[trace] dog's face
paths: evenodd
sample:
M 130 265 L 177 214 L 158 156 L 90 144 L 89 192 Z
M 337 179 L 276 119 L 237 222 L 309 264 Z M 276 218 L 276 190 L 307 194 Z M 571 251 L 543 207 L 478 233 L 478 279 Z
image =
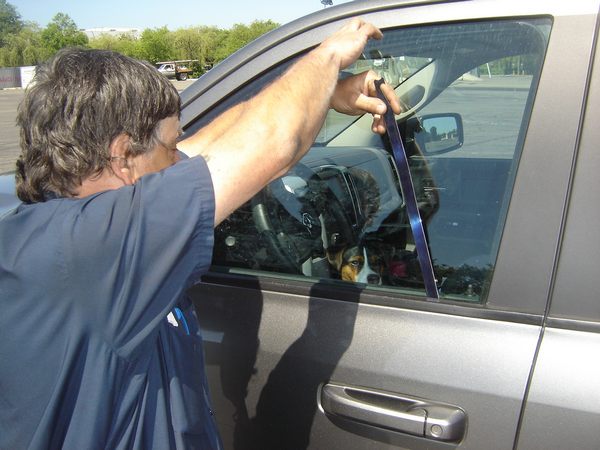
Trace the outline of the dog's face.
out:
M 383 266 L 381 258 L 375 254 L 370 254 L 365 246 L 352 246 L 343 248 L 335 252 L 328 252 L 328 258 L 330 262 L 338 271 L 342 280 L 378 285 L 382 285 L 382 276 Z

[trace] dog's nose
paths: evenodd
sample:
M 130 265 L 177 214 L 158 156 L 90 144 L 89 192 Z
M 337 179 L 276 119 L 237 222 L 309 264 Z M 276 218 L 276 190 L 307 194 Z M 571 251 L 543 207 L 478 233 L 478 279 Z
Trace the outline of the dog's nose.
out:
M 377 274 L 369 274 L 367 277 L 367 283 L 370 284 L 379 284 L 380 282 L 380 276 Z

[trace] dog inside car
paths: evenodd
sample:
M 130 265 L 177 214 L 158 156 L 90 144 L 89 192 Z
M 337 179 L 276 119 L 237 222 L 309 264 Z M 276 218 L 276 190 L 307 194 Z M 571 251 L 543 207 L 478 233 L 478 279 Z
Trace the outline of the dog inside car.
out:
M 322 241 L 330 268 L 330 275 L 341 280 L 376 285 L 382 285 L 384 267 L 382 253 L 375 242 L 365 238 L 365 231 L 371 227 L 380 207 L 380 189 L 377 182 L 369 171 L 357 167 L 343 168 L 341 171 L 339 167 L 320 172 L 321 182 L 327 185 L 332 180 L 343 178 L 352 207 L 344 209 L 343 202 L 332 200 L 334 189 L 322 189 L 327 207 L 322 208 L 327 212 L 324 216 L 330 218 L 322 222 Z M 332 208 L 339 208 L 338 214 L 333 214 Z
M 378 251 L 372 247 L 370 248 L 366 245 L 361 243 L 354 245 L 335 245 L 327 249 L 327 258 L 331 266 L 336 273 L 337 277 L 343 280 L 374 285 L 381 285 L 384 267 L 383 260 Z

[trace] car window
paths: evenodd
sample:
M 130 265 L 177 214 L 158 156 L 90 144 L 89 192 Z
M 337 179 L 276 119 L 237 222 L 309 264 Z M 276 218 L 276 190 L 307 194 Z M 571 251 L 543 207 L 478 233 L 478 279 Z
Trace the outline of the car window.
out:
M 477 303 L 484 302 L 492 276 L 514 180 L 550 30 L 551 19 L 531 19 L 460 23 L 384 30 L 384 40 L 369 42 L 362 57 L 341 76 L 373 69 L 395 88 L 405 110 L 396 117 L 407 154 L 420 215 L 424 226 L 440 298 Z M 371 116 L 349 117 L 331 111 L 311 150 L 289 173 L 272 183 L 217 227 L 213 263 L 216 270 L 329 280 L 333 282 L 358 283 L 367 288 L 424 296 L 425 292 L 413 236 L 398 171 L 388 139 L 370 132 Z M 218 109 L 248 97 L 290 65 L 289 61 L 248 84 Z M 216 111 L 201 120 L 207 123 Z

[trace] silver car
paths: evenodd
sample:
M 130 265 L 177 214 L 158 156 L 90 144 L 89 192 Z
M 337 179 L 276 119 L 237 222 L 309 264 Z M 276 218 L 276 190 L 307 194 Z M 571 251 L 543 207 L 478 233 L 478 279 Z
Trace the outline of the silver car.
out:
M 600 170 L 600 82 L 597 46 L 599 1 L 373 1 L 350 2 L 315 13 L 271 32 L 227 59 L 182 93 L 184 130 L 189 133 L 210 121 L 225 108 L 254 94 L 348 19 L 357 14 L 384 30 L 384 40 L 369 42 L 363 56 L 348 72 L 372 69 L 396 89 L 405 109 L 396 119 L 403 141 L 410 171 L 400 168 L 389 140 L 370 133 L 370 117 L 345 117 L 331 111 L 311 150 L 295 169 L 270 185 L 217 228 L 212 272 L 191 291 L 204 330 L 208 369 L 216 415 L 227 449 L 381 449 L 385 448 L 438 449 L 600 449 L 600 288 L 596 280 L 600 246 L 597 230 L 600 219 L 598 174 Z M 409 214 L 410 197 L 402 186 L 409 171 L 419 215 Z M 428 290 L 424 260 L 432 261 L 434 288 Z M 416 238 L 414 221 L 423 226 L 425 246 Z M 358 278 L 357 274 L 367 268 L 376 276 Z
M 204 332 L 207 367 L 214 409 L 226 449 L 599 449 L 600 443 L 600 288 L 598 283 L 600 168 L 600 53 L 597 49 L 600 0 L 554 1 L 425 1 L 372 0 L 351 2 L 325 9 L 272 31 L 219 64 L 183 92 L 182 126 L 189 135 L 232 105 L 251 97 L 352 16 L 361 16 L 384 30 L 384 39 L 369 42 L 362 57 L 343 74 L 374 70 L 397 92 L 405 110 L 394 119 L 402 137 L 403 150 L 393 138 L 370 132 L 371 117 L 350 117 L 330 112 L 310 151 L 293 170 L 264 189 L 216 228 L 213 268 L 190 292 Z

